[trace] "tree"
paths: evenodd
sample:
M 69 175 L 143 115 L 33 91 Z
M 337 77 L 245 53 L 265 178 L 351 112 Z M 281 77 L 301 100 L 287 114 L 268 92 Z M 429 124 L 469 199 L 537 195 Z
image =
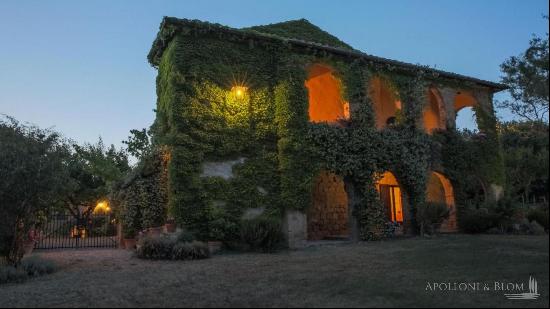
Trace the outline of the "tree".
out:
M 59 201 L 63 187 L 67 180 L 67 175 L 65 171 L 64 160 L 69 152 L 68 146 L 57 132 L 47 130 L 43 130 L 33 126 L 22 125 L 13 118 L 5 117 L 0 122 L 0 216 L 1 220 L 0 229 L 0 256 L 4 256 L 9 263 L 17 266 L 23 255 L 23 245 L 38 216 L 42 213 L 46 212 L 49 207 Z
M 548 124 L 537 122 L 507 122 L 499 125 L 506 173 L 507 190 L 513 199 L 527 202 L 533 200 L 537 201 L 548 200 L 549 149 L 549 131 Z
M 150 152 L 152 147 L 151 138 L 151 131 L 144 128 L 141 130 L 133 129 L 130 131 L 130 135 L 126 141 L 122 142 L 127 145 L 127 149 L 129 154 L 133 156 L 137 159 L 140 160 L 146 156 Z
M 530 46 L 523 54 L 509 58 L 501 66 L 501 70 L 504 74 L 501 81 L 508 86 L 511 97 L 511 100 L 506 100 L 498 103 L 498 107 L 509 109 L 511 112 L 525 120 L 532 121 L 543 121 L 548 122 L 549 96 L 549 58 L 548 31 L 545 38 L 537 37 L 533 37 L 530 41 Z M 544 17 L 548 20 L 548 15 Z
M 123 178 L 130 169 L 126 152 L 123 150 L 118 150 L 112 145 L 107 149 L 100 138 L 96 144 L 72 145 L 72 151 L 66 163 L 66 167 L 69 177 L 64 194 L 65 201 L 64 206 L 77 218 L 88 216 L 93 210 L 97 202 L 102 199 L 106 199 L 114 185 Z

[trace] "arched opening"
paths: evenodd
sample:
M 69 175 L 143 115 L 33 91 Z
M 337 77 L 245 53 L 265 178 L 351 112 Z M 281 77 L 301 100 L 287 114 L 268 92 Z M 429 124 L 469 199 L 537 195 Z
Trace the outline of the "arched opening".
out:
M 388 221 L 396 223 L 403 223 L 404 219 L 403 209 L 402 192 L 398 182 L 393 173 L 388 171 L 383 174 L 381 179 L 377 182 L 376 186 L 378 191 L 380 195 L 380 199 L 385 208 Z
M 322 65 L 316 64 L 309 69 L 309 75 L 305 85 L 308 90 L 309 104 L 309 120 L 312 122 L 322 122 L 335 123 L 342 120 L 347 120 L 350 118 L 349 107 L 349 103 L 344 100 L 341 95 L 341 83 L 339 79 L 334 76 L 332 69 Z
M 312 204 L 307 213 L 308 240 L 339 239 L 344 239 L 349 238 L 350 234 L 349 221 L 349 212 L 348 197 L 342 177 L 327 171 L 321 171 L 314 181 L 312 196 Z
M 452 185 L 450 181 L 443 175 L 437 172 L 432 172 L 430 175 L 427 187 L 426 195 L 426 199 L 428 202 L 445 204 L 449 209 L 449 218 L 444 221 L 440 229 L 442 231 L 449 232 L 458 230 L 457 229 L 456 213 L 455 204 L 454 193 Z
M 444 111 L 442 100 L 437 90 L 432 87 L 428 92 L 427 97 L 428 101 L 424 109 L 423 114 L 423 125 L 426 132 L 430 135 L 434 130 L 441 129 L 445 129 L 445 109 Z
M 401 110 L 401 103 L 398 99 L 395 92 L 389 87 L 388 82 L 379 77 L 374 77 L 370 82 L 369 90 L 375 114 L 375 124 L 377 129 L 383 129 L 396 123 L 397 112 Z
M 479 130 L 475 114 L 474 108 L 477 104 L 476 100 L 471 94 L 463 92 L 458 92 L 455 98 L 454 108 L 456 115 L 455 122 L 457 130 L 461 131 L 465 129 L 476 132 Z

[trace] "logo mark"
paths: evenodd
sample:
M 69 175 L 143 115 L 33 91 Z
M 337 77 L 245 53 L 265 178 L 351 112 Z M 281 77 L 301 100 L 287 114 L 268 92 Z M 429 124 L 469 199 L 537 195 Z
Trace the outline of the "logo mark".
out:
M 527 293 L 508 294 L 504 294 L 506 298 L 513 300 L 537 300 L 540 295 L 538 292 L 538 287 L 537 280 L 533 278 L 530 275 L 529 282 L 529 292 Z

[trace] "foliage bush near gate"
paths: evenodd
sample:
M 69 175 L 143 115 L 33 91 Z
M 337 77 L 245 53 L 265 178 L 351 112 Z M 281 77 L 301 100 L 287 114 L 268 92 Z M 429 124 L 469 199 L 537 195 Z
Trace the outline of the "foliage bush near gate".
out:
M 55 263 L 49 260 L 44 259 L 37 256 L 33 256 L 26 258 L 22 259 L 21 264 L 16 267 L 9 265 L 0 265 L 0 284 L 13 283 L 20 283 L 25 281 L 29 279 L 29 278 L 41 276 L 53 273 L 57 271 L 57 267 Z
M 209 248 L 205 243 L 197 241 L 187 242 L 178 241 L 177 239 L 166 237 L 145 237 L 139 240 L 136 252 L 137 256 L 142 259 L 163 260 L 187 260 L 204 259 L 209 257 Z
M 278 211 L 281 215 L 288 209 L 305 210 L 311 204 L 312 181 L 322 169 L 338 174 L 354 185 L 357 203 L 354 207 L 354 216 L 358 219 L 361 238 L 367 240 L 384 238 L 386 233 L 384 210 L 374 186 L 378 172 L 391 171 L 398 178 L 410 207 L 411 228 L 417 229 L 416 208 L 424 204 L 428 172 L 435 169 L 443 171 L 453 183 L 458 207 L 465 205 L 472 184 L 504 183 L 499 144 L 495 129 L 496 119 L 493 111 L 480 106 L 475 108 L 478 125 L 484 134 L 466 139 L 458 132 L 450 130 L 429 135 L 424 132 L 420 121 L 426 102 L 425 92 L 430 85 L 476 91 L 474 84 L 444 78 L 421 67 L 407 69 L 329 53 L 317 48 L 302 48 L 276 40 L 285 36 L 336 44 L 334 38 L 304 20 L 243 30 L 241 35 L 228 34 L 221 25 L 166 18 L 149 55 L 150 64 L 158 68 L 157 87 L 157 115 L 153 128 L 155 144 L 166 146 L 170 153 L 168 165 L 168 207 L 180 224 L 196 232 L 200 239 L 207 239 L 218 226 L 219 220 L 209 220 L 212 205 L 224 200 L 226 226 L 239 225 L 244 210 L 269 205 L 268 211 Z M 351 104 L 351 121 L 342 127 L 308 122 L 308 93 L 304 85 L 309 65 L 317 63 L 328 66 L 342 83 L 342 98 Z M 374 76 L 386 80 L 404 107 L 395 127 L 379 131 L 374 126 L 375 117 L 370 96 L 369 83 Z M 233 160 L 241 157 L 247 159 L 233 167 L 234 178 L 201 177 L 203 162 Z M 245 97 L 238 98 L 230 90 L 236 83 L 248 87 Z M 268 33 L 274 40 L 256 39 L 257 32 Z M 240 229 L 251 229 L 255 228 L 246 224 Z M 470 175 L 475 175 L 477 182 L 472 182 Z M 247 240 L 257 244 L 259 238 Z
M 58 269 L 55 263 L 49 260 L 41 258 L 37 256 L 31 256 L 22 260 L 21 267 L 30 277 L 39 276 L 53 273 Z

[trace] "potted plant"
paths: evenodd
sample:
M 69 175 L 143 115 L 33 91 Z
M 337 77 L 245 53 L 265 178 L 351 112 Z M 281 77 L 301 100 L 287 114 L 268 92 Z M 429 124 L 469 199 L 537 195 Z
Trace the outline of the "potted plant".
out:
M 176 224 L 175 219 L 171 218 L 166 219 L 165 228 L 166 233 L 172 233 L 176 232 Z
M 234 224 L 222 218 L 220 218 L 210 222 L 209 227 L 209 231 L 208 235 L 209 237 L 208 246 L 211 254 L 214 254 L 222 250 L 223 245 L 223 241 L 228 237 L 227 233 L 229 233 L 231 229 Z
M 126 227 L 123 232 L 124 236 L 124 248 L 128 250 L 133 250 L 136 246 L 136 233 L 135 229 L 130 227 Z
M 146 230 L 146 235 L 150 237 L 156 238 L 161 236 L 163 228 L 164 227 L 151 227 Z

